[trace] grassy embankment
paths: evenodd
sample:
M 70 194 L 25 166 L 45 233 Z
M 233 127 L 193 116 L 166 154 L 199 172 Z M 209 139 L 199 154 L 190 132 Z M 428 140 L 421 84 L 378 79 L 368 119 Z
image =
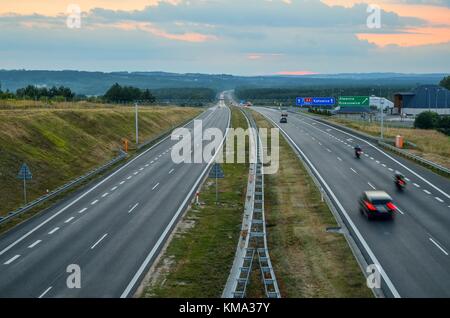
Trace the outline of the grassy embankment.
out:
M 450 168 L 450 136 L 448 136 L 435 130 L 428 130 L 409 128 L 400 128 L 388 127 L 384 130 L 385 134 L 385 138 L 394 138 L 398 135 L 404 136 L 406 140 L 418 145 L 416 149 L 406 149 L 412 153 Z M 371 135 L 376 136 L 380 136 L 380 125 L 376 123 L 362 123 L 344 119 L 330 118 L 326 118 L 332 121 Z
M 280 141 L 280 166 L 277 174 L 265 176 L 265 207 L 267 223 L 268 241 L 271 258 L 283 298 L 310 298 L 373 297 L 372 293 L 366 286 L 365 279 L 343 235 L 326 232 L 326 228 L 339 226 L 326 204 L 322 202 L 320 193 L 295 153 L 285 140 L 281 136 Z M 253 112 L 259 127 L 273 127 L 260 115 Z M 259 290 L 250 289 L 250 297 L 260 296 Z
M 143 291 L 139 296 L 143 297 L 208 298 L 220 297 L 227 280 L 233 261 L 241 228 L 248 173 L 248 164 L 222 164 L 225 175 L 225 179 L 219 181 L 219 204 L 215 205 L 215 180 L 207 180 L 201 190 L 201 206 L 192 206 L 175 230 L 172 238 L 157 264 L 151 270 L 143 284 Z M 247 128 L 247 122 L 239 110 L 233 108 L 232 115 L 232 127 Z
M 23 105 L 17 109 L 0 110 L 0 216 L 21 206 L 23 202 L 22 182 L 16 179 L 19 168 L 23 162 L 27 163 L 33 174 L 33 180 L 28 182 L 28 200 L 32 200 L 46 193 L 47 189 L 52 190 L 81 175 L 117 156 L 118 149 L 122 147 L 121 138 L 128 138 L 132 146 L 134 139 L 134 108 L 128 107 L 102 108 L 103 104 L 95 108 L 83 109 L 46 109 L 42 108 L 28 109 Z M 140 109 L 140 134 L 141 140 L 148 140 L 200 113 L 202 109 L 158 107 Z

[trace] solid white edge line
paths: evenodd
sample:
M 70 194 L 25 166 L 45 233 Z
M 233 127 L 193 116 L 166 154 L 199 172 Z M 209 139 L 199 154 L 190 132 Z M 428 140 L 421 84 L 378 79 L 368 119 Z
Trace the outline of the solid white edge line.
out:
M 304 159 L 310 166 L 316 174 L 317 176 L 326 188 L 334 200 L 349 224 L 355 233 L 358 239 L 374 264 L 378 266 L 381 275 L 384 279 L 388 287 L 392 294 L 396 298 L 402 298 L 390 279 L 373 252 L 370 248 L 360 232 L 349 216 L 345 209 L 337 198 L 334 193 L 323 178 L 309 159 L 286 132 L 274 121 L 270 118 L 263 114 L 267 118 L 275 124 L 291 142 L 293 146 L 297 149 Z
M 434 238 L 429 238 L 430 241 L 437 247 L 447 256 L 449 256 L 448 252 L 443 249 L 437 242 L 432 239 Z
M 160 246 L 165 240 L 170 230 L 178 218 L 181 213 L 184 209 L 186 204 L 193 194 L 197 189 L 200 183 L 221 149 L 225 141 L 228 134 L 231 120 L 231 110 L 227 107 L 229 112 L 228 123 L 226 127 L 226 132 L 224 137 L 220 145 L 219 149 L 211 159 L 199 177 L 194 184 L 192 188 L 167 226 L 155 245 L 146 258 L 130 282 L 125 289 L 120 298 L 127 298 L 150 262 L 158 250 Z
M 51 286 L 48 288 L 38 297 L 39 299 L 44 297 L 52 288 L 52 286 Z
M 164 138 L 138 156 L 131 160 L 120 168 L 104 179 L 75 199 L 69 204 L 51 216 L 15 241 L 0 251 L 0 256 L 7 252 L 13 247 L 22 241 L 30 235 L 39 229 L 78 202 L 83 198 L 106 182 L 133 163 L 140 158 L 158 146 L 162 143 L 171 138 L 171 135 L 169 135 Z M 205 111 L 198 116 L 181 127 L 184 127 L 188 125 L 206 113 Z

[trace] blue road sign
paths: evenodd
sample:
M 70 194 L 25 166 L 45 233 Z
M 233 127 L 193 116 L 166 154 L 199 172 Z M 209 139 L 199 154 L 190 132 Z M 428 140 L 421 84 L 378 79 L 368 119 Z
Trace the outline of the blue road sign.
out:
M 296 105 L 301 107 L 305 106 L 322 107 L 331 107 L 335 105 L 335 98 L 333 97 L 298 97 L 296 100 Z
M 224 176 L 224 172 L 220 165 L 217 163 L 215 163 L 211 170 L 211 172 L 209 174 L 209 178 L 220 179 L 222 179 L 226 176 Z
M 28 166 L 24 163 L 21 167 L 18 174 L 17 178 L 21 180 L 31 180 L 32 178 L 32 174 Z

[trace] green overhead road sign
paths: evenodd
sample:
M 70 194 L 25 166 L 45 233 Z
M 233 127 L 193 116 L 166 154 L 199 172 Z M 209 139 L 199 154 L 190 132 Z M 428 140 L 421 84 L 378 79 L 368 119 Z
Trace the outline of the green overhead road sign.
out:
M 342 107 L 369 107 L 370 105 L 370 97 L 368 96 L 343 96 L 339 98 L 339 100 L 338 105 Z

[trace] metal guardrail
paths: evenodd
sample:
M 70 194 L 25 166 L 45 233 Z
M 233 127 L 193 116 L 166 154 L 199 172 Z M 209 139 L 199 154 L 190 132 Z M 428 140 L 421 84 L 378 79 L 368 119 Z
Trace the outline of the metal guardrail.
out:
M 262 159 L 264 154 L 262 149 L 260 137 L 256 129 L 256 124 L 251 116 L 243 112 L 248 124 L 249 128 L 255 128 L 255 133 L 249 136 L 253 139 L 254 153 L 257 159 L 249 164 L 249 174 L 244 214 L 241 232 L 232 268 L 222 295 L 223 298 L 245 298 L 250 275 L 253 268 L 254 256 L 258 254 L 259 264 L 267 298 L 281 298 L 280 293 L 268 252 L 266 232 L 266 226 L 264 214 L 264 188 L 263 165 Z
M 402 149 L 400 149 L 384 142 L 380 141 L 378 141 L 378 145 L 392 151 L 397 153 L 400 155 L 417 162 L 421 164 L 429 167 L 443 174 L 450 176 L 450 169 L 447 168 L 432 161 L 428 160 L 416 155 L 410 153 Z
M 124 159 L 129 155 L 121 150 L 120 151 L 120 155 L 103 165 L 71 181 L 64 185 L 57 188 L 49 193 L 34 200 L 29 203 L 28 204 L 8 213 L 7 217 L 0 217 L 0 224 L 5 223 L 29 211 L 33 208 L 47 201 L 72 188 L 78 184 L 104 171 L 115 164 Z
M 361 138 L 368 140 L 375 143 L 384 148 L 394 152 L 400 155 L 416 162 L 426 167 L 428 167 L 446 176 L 450 176 L 450 169 L 447 168 L 432 161 L 428 160 L 416 155 L 412 154 L 405 150 L 397 148 L 385 142 L 393 142 L 393 140 L 386 139 L 382 141 L 380 138 L 363 133 L 336 123 L 330 122 L 326 120 L 319 118 L 315 118 L 313 119 L 320 122 L 342 130 L 349 133 L 356 135 Z M 409 142 L 406 144 L 417 146 Z M 314 117 L 309 115 L 305 115 L 309 117 Z

